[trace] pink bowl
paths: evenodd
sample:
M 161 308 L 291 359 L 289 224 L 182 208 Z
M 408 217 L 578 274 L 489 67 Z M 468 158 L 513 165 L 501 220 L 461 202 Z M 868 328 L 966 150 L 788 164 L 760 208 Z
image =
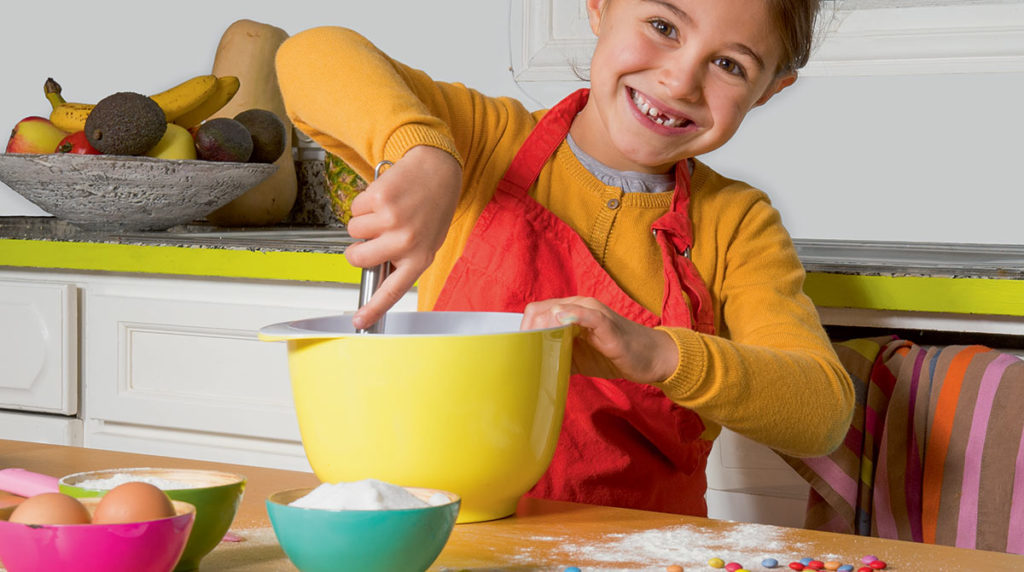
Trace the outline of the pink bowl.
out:
M 59 571 L 94 572 L 167 572 L 173 569 L 184 549 L 195 517 L 195 507 L 189 503 L 173 501 L 177 515 L 168 518 L 134 523 L 62 525 L 30 525 L 8 522 L 5 516 L 0 517 L 0 561 L 8 572 Z M 91 513 L 100 499 L 80 499 Z

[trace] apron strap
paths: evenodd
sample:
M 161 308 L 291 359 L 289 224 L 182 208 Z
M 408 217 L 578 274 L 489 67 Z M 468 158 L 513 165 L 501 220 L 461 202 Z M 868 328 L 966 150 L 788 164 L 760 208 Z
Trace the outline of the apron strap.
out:
M 515 157 L 498 185 L 497 189 L 516 194 L 526 195 L 548 159 L 564 140 L 575 117 L 587 102 L 589 89 L 583 88 L 576 91 L 561 101 L 544 115 L 521 146 Z

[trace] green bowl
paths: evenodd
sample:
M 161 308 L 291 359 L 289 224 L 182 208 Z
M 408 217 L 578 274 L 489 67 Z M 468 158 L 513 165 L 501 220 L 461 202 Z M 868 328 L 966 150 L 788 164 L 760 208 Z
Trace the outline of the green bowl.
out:
M 447 542 L 458 515 L 461 499 L 453 493 L 431 489 L 405 487 L 409 491 L 423 500 L 440 491 L 451 499 L 450 503 L 422 508 L 385 510 L 327 510 L 289 506 L 291 502 L 309 493 L 311 488 L 285 490 L 272 494 L 266 501 L 267 510 L 278 541 L 291 562 L 302 572 L 336 571 L 343 562 L 345 569 L 366 572 L 423 572 L 435 561 Z
M 230 528 L 242 498 L 246 481 L 245 477 L 237 474 L 209 470 L 187 469 L 139 468 L 121 468 L 77 473 L 65 476 L 59 480 L 59 491 L 74 497 L 83 498 L 102 496 L 107 491 L 80 487 L 79 483 L 112 478 L 116 475 L 128 475 L 135 480 L 156 479 L 190 484 L 188 488 L 161 487 L 171 499 L 190 503 L 196 507 L 196 516 L 188 542 L 174 571 L 197 570 L 201 559 L 215 548 Z

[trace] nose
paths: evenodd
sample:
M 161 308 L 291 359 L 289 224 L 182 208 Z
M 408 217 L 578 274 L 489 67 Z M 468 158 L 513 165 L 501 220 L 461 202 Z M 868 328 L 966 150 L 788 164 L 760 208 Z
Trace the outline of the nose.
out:
M 659 71 L 659 82 L 665 87 L 668 94 L 675 99 L 693 102 L 699 101 L 702 95 L 706 69 L 697 58 L 689 54 L 675 53 L 663 61 Z

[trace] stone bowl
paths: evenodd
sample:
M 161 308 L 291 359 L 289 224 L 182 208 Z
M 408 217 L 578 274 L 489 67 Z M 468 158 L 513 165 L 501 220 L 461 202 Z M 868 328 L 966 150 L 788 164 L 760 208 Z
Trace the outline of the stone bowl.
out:
M 120 231 L 162 230 L 199 219 L 240 196 L 275 172 L 278 166 L 272 164 L 160 159 L 141 156 L 56 154 L 20 154 L 0 153 L 0 181 L 49 214 L 87 230 Z

